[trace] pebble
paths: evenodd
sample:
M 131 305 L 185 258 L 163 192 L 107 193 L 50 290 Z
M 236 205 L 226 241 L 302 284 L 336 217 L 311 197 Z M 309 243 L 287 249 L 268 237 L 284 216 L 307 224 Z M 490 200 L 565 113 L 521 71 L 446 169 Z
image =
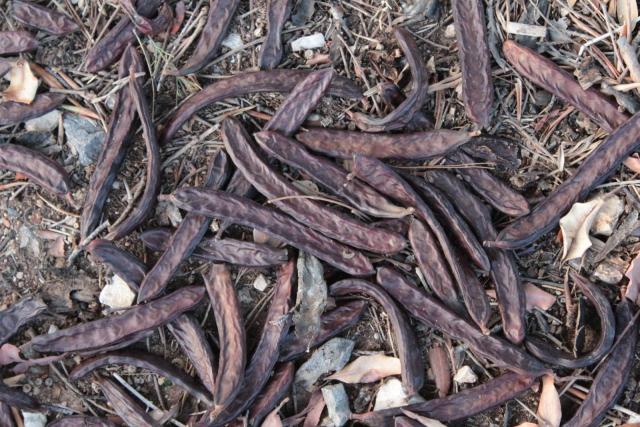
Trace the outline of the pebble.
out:
M 126 283 L 119 276 L 114 275 L 112 279 L 100 292 L 99 299 L 100 303 L 114 309 L 126 308 L 132 306 L 133 302 L 135 301 L 136 295 Z
M 355 343 L 351 340 L 337 337 L 327 342 L 316 350 L 306 362 L 302 364 L 296 373 L 295 378 L 295 386 L 311 393 L 314 383 L 323 375 L 333 371 L 337 371 L 343 368 L 349 360 Z
M 328 415 L 332 422 L 332 425 L 336 427 L 342 427 L 349 420 L 351 412 L 349 406 L 349 401 L 343 384 L 335 384 L 333 385 L 326 386 L 321 389 L 324 401 L 327 407 Z
M 268 283 L 268 282 L 263 274 L 258 274 L 253 283 L 253 287 L 257 290 L 261 292 L 264 292 L 267 288 L 269 284 Z
M 27 121 L 25 123 L 25 128 L 27 131 L 44 132 L 50 132 L 57 128 L 61 114 L 58 110 L 54 110 L 41 116 Z
M 472 384 L 477 382 L 478 378 L 474 371 L 468 365 L 464 365 L 457 371 L 454 377 L 454 381 L 459 384 Z
M 238 49 L 244 46 L 244 44 L 241 37 L 238 33 L 230 33 L 221 43 L 223 46 L 228 48 L 232 50 Z
M 620 217 L 624 210 L 625 206 L 624 200 L 620 197 L 616 196 L 612 196 L 607 198 L 597 214 L 591 229 L 592 233 L 598 235 L 611 236 L 617 225 Z
M 325 39 L 323 33 L 315 33 L 308 36 L 301 37 L 291 42 L 291 47 L 294 52 L 305 51 L 303 50 L 321 48 L 325 46 Z
M 456 32 L 454 24 L 449 24 L 445 29 L 444 36 L 445 38 L 452 39 L 456 37 Z
M 74 114 L 66 114 L 63 122 L 67 142 L 72 148 L 78 156 L 81 165 L 87 166 L 95 162 L 101 153 L 105 138 L 105 132 L 93 121 Z
M 408 405 L 408 396 L 402 385 L 400 380 L 394 377 L 392 377 L 385 381 L 378 391 L 373 410 L 375 411 Z
M 613 262 L 607 260 L 599 264 L 595 270 L 593 274 L 594 279 L 602 282 L 607 284 L 614 285 L 620 282 L 624 275 L 624 269 L 619 265 Z
M 47 419 L 46 415 L 39 413 L 34 413 L 30 412 L 22 411 L 24 422 L 23 420 L 24 427 L 46 427 Z

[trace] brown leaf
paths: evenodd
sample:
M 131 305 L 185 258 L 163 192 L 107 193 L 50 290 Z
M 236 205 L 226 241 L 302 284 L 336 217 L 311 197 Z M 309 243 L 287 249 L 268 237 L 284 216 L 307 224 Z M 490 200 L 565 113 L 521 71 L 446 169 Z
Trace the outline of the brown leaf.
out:
M 428 418 L 407 410 L 402 410 L 404 415 L 412 419 L 418 421 L 422 425 L 426 427 L 447 427 L 439 421 L 434 419 Z
M 637 303 L 639 294 L 640 274 L 640 254 L 638 254 L 631 263 L 625 274 L 625 275 L 629 280 L 626 290 L 625 295 L 626 298 L 635 303 Z
M 39 82 L 32 72 L 28 62 L 24 60 L 18 60 L 12 64 L 8 77 L 10 84 L 9 86 L 2 94 L 4 101 L 12 101 L 26 104 L 30 104 L 35 98 Z
M 48 251 L 51 256 L 58 258 L 64 258 L 65 256 L 64 245 L 64 237 L 59 235 L 55 240 L 50 246 Z
M 628 168 L 635 173 L 640 174 L 640 157 L 636 154 L 634 153 L 624 160 L 623 164 Z
M 538 406 L 537 415 L 544 423 L 542 423 L 541 427 L 559 427 L 562 417 L 562 413 L 559 395 L 555 387 L 553 375 L 548 374 L 542 377 L 542 389 Z
M 400 360 L 394 357 L 390 357 L 383 354 L 374 354 L 376 355 L 361 356 L 346 366 L 338 372 L 328 377 L 327 379 L 339 381 L 350 384 L 359 383 L 366 383 L 375 382 L 383 378 L 393 375 L 401 375 L 401 369 Z
M 563 253 L 562 260 L 565 261 L 581 257 L 592 244 L 589 236 L 589 232 L 597 214 L 604 202 L 603 198 L 597 198 L 584 203 L 575 203 L 567 214 L 560 219 L 560 226 L 563 238 Z
M 20 355 L 20 349 L 13 344 L 5 343 L 0 348 L 0 366 L 2 366 L 23 361 Z
M 260 427 L 282 427 L 283 425 L 282 421 L 279 414 L 279 408 L 276 408 L 276 409 L 269 413 L 262 423 Z
M 618 21 L 621 24 L 631 24 L 638 16 L 638 6 L 636 0 L 617 0 L 616 5 L 616 9 Z
M 531 311 L 535 308 L 545 311 L 549 309 L 556 301 L 556 297 L 553 295 L 543 290 L 531 283 L 524 283 L 524 289 L 526 301 L 526 310 Z

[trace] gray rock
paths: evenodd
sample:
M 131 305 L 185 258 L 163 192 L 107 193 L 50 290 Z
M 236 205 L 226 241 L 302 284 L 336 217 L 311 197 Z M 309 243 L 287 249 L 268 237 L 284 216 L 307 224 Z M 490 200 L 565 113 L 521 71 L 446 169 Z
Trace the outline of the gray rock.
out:
M 329 417 L 332 421 L 332 425 L 336 427 L 342 427 L 349 420 L 351 412 L 349 406 L 349 401 L 343 384 L 342 383 L 326 386 L 321 389 L 324 401 L 327 407 Z
M 105 133 L 95 122 L 77 115 L 67 114 L 64 118 L 64 128 L 67 142 L 73 149 L 78 156 L 81 165 L 86 166 L 95 162 L 101 153 L 105 138 Z
M 28 227 L 26 225 L 22 225 L 18 231 L 18 240 L 20 249 L 25 250 L 27 254 L 35 259 L 39 258 L 41 254 L 41 245 L 40 241 L 33 231 Z
M 47 422 L 47 418 L 45 414 L 22 411 L 22 413 L 24 420 L 24 427 L 45 427 Z
M 25 122 L 25 128 L 27 131 L 50 132 L 54 130 L 58 126 L 60 115 L 61 114 L 58 110 L 54 110 L 39 117 L 29 120 Z
M 624 273 L 624 267 L 618 263 L 613 260 L 607 260 L 599 264 L 592 275 L 593 279 L 600 281 L 607 284 L 613 285 L 617 284 L 622 280 Z
M 312 355 L 297 371 L 295 377 L 295 386 L 308 392 L 312 392 L 314 383 L 324 374 L 342 369 L 349 360 L 355 343 L 351 340 L 343 338 L 333 338 L 315 351 Z

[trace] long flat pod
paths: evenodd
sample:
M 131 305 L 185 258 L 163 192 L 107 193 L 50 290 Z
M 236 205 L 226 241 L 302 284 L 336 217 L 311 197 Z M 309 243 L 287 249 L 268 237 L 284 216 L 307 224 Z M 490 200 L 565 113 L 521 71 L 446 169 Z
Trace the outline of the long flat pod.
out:
M 107 265 L 109 269 L 127 283 L 133 290 L 137 290 L 142 282 L 147 271 L 147 266 L 132 254 L 119 248 L 110 241 L 102 239 L 94 239 L 87 247 L 87 251 L 97 260 Z
M 4 344 L 12 336 L 24 325 L 34 319 L 46 310 L 47 306 L 41 298 L 25 298 L 7 308 L 7 309 L 0 311 L 0 345 Z
M 410 68 L 412 75 L 411 88 L 408 95 L 405 100 L 392 111 L 384 117 L 380 118 L 376 118 L 360 113 L 353 114 L 352 118 L 357 126 L 364 131 L 373 132 L 380 132 L 389 131 L 402 128 L 410 122 L 416 112 L 420 110 L 427 98 L 427 84 L 428 74 L 417 46 L 409 31 L 403 27 L 398 27 L 394 30 L 394 34 Z
M 518 219 L 501 231 L 496 242 L 492 242 L 493 246 L 500 248 L 519 248 L 531 243 L 557 225 L 561 217 L 577 201 L 587 196 L 590 191 L 605 180 L 640 144 L 640 114 L 637 114 L 619 127 L 586 158 L 571 177 L 563 183 L 533 209 L 529 215 Z
M 20 390 L 11 388 L 0 381 L 0 402 L 4 402 L 10 406 L 30 411 L 40 412 L 42 409 L 38 401 Z
M 491 73 L 491 62 L 486 33 L 487 29 L 484 17 L 484 3 L 480 0 L 452 0 L 452 13 L 454 20 L 459 58 L 462 75 L 462 92 L 466 115 L 481 127 L 487 127 L 490 121 L 493 98 L 493 87 Z
M 572 418 L 564 424 L 564 427 L 597 427 L 605 416 L 608 409 L 614 405 L 622 393 L 629 378 L 635 359 L 635 352 L 638 334 L 638 323 L 634 316 L 631 303 L 623 297 L 616 307 L 616 328 L 619 342 L 599 369 L 592 383 L 588 394 Z M 622 337 L 623 331 L 631 325 L 627 333 Z
M 341 270 L 353 275 L 367 275 L 372 274 L 373 268 L 370 262 L 363 254 L 330 239 L 302 225 L 285 215 L 273 209 L 266 208 L 250 200 L 219 191 L 190 188 L 178 189 L 170 199 L 181 208 L 209 216 L 232 220 L 236 224 L 252 227 L 271 235 L 315 256 Z
M 627 115 L 619 111 L 616 105 L 600 92 L 592 88 L 585 90 L 573 76 L 548 59 L 528 48 L 520 45 L 512 40 L 506 40 L 503 45 L 503 53 L 508 62 L 515 68 L 517 72 L 552 94 L 569 103 L 588 116 L 604 129 L 610 132 L 620 126 L 628 119 Z
M 0 55 L 8 55 L 35 50 L 39 44 L 34 35 L 27 31 L 0 31 Z
M 96 163 L 95 169 L 90 179 L 89 186 L 83 205 L 80 221 L 80 229 L 81 239 L 85 239 L 93 230 L 97 226 L 101 216 L 103 207 L 125 157 L 132 139 L 132 127 L 136 111 L 135 105 L 131 99 L 131 92 L 125 87 L 118 91 L 113 109 L 110 118 L 107 133 L 105 137 L 104 147 Z M 128 76 L 129 68 L 133 65 L 138 73 L 143 71 L 141 57 L 133 46 L 128 46 L 120 60 L 118 76 L 121 80 Z
M 91 357 L 96 355 L 123 349 L 145 340 L 153 335 L 154 330 L 144 330 L 139 332 L 135 333 L 113 343 L 107 343 L 106 345 L 98 344 L 94 347 L 88 349 L 84 349 L 77 354 L 83 357 Z
M 0 103 L 0 126 L 15 125 L 31 119 L 39 117 L 59 107 L 65 101 L 66 95 L 59 93 L 43 93 L 37 95 L 30 104 L 26 104 L 10 101 Z
M 176 133 L 187 120 L 198 111 L 217 102 L 228 98 L 246 95 L 251 93 L 272 92 L 289 92 L 308 75 L 309 71 L 299 70 L 273 70 L 269 71 L 246 72 L 223 79 L 215 81 L 182 102 L 180 106 L 167 120 L 161 137 L 162 143 L 171 140 Z M 352 82 L 344 77 L 336 76 L 329 87 L 328 94 L 349 99 L 359 99 L 361 95 L 359 88 Z
M 527 338 L 525 342 L 528 351 L 541 360 L 553 365 L 574 369 L 581 368 L 594 364 L 603 358 L 607 353 L 613 344 L 616 331 L 616 327 L 614 314 L 609 302 L 606 297 L 598 287 L 582 276 L 574 274 L 573 279 L 583 293 L 592 303 L 595 308 L 600 320 L 600 336 L 593 349 L 586 354 L 576 357 L 562 350 L 555 348 L 543 340 L 532 337 Z
M 456 210 L 453 205 L 441 191 L 435 188 L 423 180 L 412 176 L 408 176 L 410 181 L 429 205 L 439 214 L 439 218 L 444 222 L 455 238 L 479 269 L 486 271 L 490 270 L 490 262 L 486 253 L 467 223 Z
M 406 392 L 410 395 L 418 394 L 424 383 L 424 375 L 425 369 L 415 335 L 408 320 L 393 300 L 385 291 L 369 282 L 356 279 L 345 279 L 331 285 L 330 292 L 332 296 L 343 296 L 354 293 L 362 293 L 372 298 L 381 305 L 389 317 L 401 365 L 403 386 Z
M 67 416 L 59 419 L 47 424 L 47 427 L 116 427 L 118 425 L 108 420 L 109 419 L 95 417 L 85 416 L 79 415 L 81 416 Z
M 161 161 L 159 148 L 156 136 L 155 126 L 153 124 L 151 115 L 140 83 L 135 77 L 135 68 L 132 64 L 130 71 L 129 88 L 131 92 L 131 99 L 135 106 L 142 125 L 143 135 L 145 142 L 147 162 L 145 188 L 141 197 L 136 206 L 127 217 L 127 218 L 110 231 L 106 238 L 112 240 L 120 239 L 128 234 L 141 224 L 154 210 L 160 188 L 160 173 Z
M 383 81 L 377 85 L 379 93 L 382 102 L 391 107 L 397 107 L 407 98 L 396 84 L 390 81 Z M 431 129 L 434 127 L 433 121 L 428 118 L 422 111 L 416 111 L 406 127 L 408 130 Z
M 204 67 L 216 57 L 219 47 L 227 32 L 228 28 L 232 21 L 233 16 L 240 2 L 239 0 L 210 0 L 207 20 L 200 35 L 198 42 L 192 55 L 183 66 L 183 67 L 174 74 L 179 75 L 185 75 L 195 73 Z
M 0 425 L 7 427 L 15 427 L 13 416 L 10 406 L 4 402 L 0 402 Z
M 266 384 L 279 356 L 279 348 L 282 340 L 289 328 L 290 322 L 291 295 L 294 284 L 296 264 L 294 259 L 279 268 L 277 281 L 274 292 L 261 335 L 245 373 L 242 387 L 231 404 L 215 420 L 213 425 L 220 426 L 232 420 L 242 413 L 254 400 Z
M 377 253 L 390 254 L 398 252 L 405 247 L 406 242 L 402 237 L 390 231 L 370 226 L 335 209 L 304 197 L 304 192 L 300 191 L 289 182 L 274 168 L 270 166 L 254 148 L 250 141 L 250 137 L 240 123 L 231 117 L 222 122 L 222 138 L 226 149 L 235 164 L 258 191 L 268 198 L 275 199 L 272 203 L 280 209 L 298 221 L 326 236 L 357 248 Z
M 525 215 L 529 213 L 529 204 L 525 198 L 485 169 L 473 167 L 461 168 L 457 170 L 465 179 L 471 187 L 496 209 L 510 216 L 515 217 Z M 475 160 L 463 152 L 459 151 L 448 156 L 447 164 L 453 165 L 462 163 L 467 164 L 473 164 Z
M 505 337 L 515 344 L 521 343 L 525 335 L 525 326 L 526 304 L 524 293 L 513 255 L 507 251 L 488 248 L 487 253 L 490 259 L 491 265 L 490 275 L 495 286 Z M 482 241 L 493 240 L 497 233 L 493 226 L 490 212 L 487 206 L 465 186 L 463 182 L 448 172 L 435 170 L 427 172 L 425 178 L 446 194 Z
M 398 218 L 410 214 L 412 210 L 395 205 L 371 187 L 356 179 L 350 179 L 348 174 L 345 170 L 326 158 L 310 153 L 307 149 L 296 141 L 274 132 L 260 132 L 254 135 L 258 143 L 268 154 L 289 165 L 301 170 L 312 177 L 313 179 L 348 201 L 354 206 L 366 213 L 373 216 L 385 218 Z
M 258 62 L 260 69 L 272 69 L 277 67 L 281 61 L 283 55 L 282 32 L 285 23 L 288 19 L 291 11 L 291 0 L 269 0 L 267 4 L 267 34 L 264 42 L 261 47 Z
M 238 393 L 243 383 L 246 360 L 246 342 L 244 324 L 235 289 L 228 268 L 223 264 L 212 264 L 209 271 L 204 277 L 205 283 L 210 300 L 218 333 L 219 345 L 219 360 L 213 396 L 214 399 L 212 409 L 202 418 L 209 421 L 213 419 L 219 414 L 231 403 Z
M 168 379 L 173 383 L 181 387 L 186 390 L 192 395 L 203 402 L 210 403 L 210 397 L 202 386 L 194 381 L 191 377 L 181 370 L 177 368 L 162 357 L 146 352 L 131 350 L 125 351 L 113 352 L 98 356 L 83 361 L 71 371 L 69 375 L 70 379 L 76 381 L 86 376 L 97 369 L 109 365 L 127 365 L 148 370 Z
M 33 338 L 31 342 L 35 350 L 41 352 L 59 352 L 88 350 L 122 341 L 135 334 L 154 329 L 171 321 L 183 312 L 191 309 L 198 304 L 204 295 L 204 288 L 191 286 L 182 288 L 168 295 L 143 305 L 137 305 L 119 315 L 100 319 L 57 331 L 51 334 L 40 335 Z
M 542 364 L 519 348 L 503 340 L 493 336 L 484 334 L 470 323 L 457 315 L 420 289 L 410 283 L 399 273 L 389 268 L 383 267 L 378 269 L 377 282 L 404 306 L 410 315 L 428 326 L 438 330 L 456 339 L 464 341 L 475 352 L 493 361 L 497 364 L 519 373 L 532 374 L 540 374 L 546 371 Z
M 319 128 L 312 128 L 304 132 L 296 133 L 296 138 L 310 149 L 332 157 L 344 159 L 349 159 L 355 154 L 359 154 L 379 158 L 390 158 L 408 160 L 423 160 L 447 154 L 470 140 L 472 134 L 467 132 L 450 130 L 435 130 L 401 134 L 372 134 L 364 132 Z
M 178 269 L 183 260 L 187 259 L 202 239 L 211 224 L 211 218 L 193 213 L 189 213 L 184 218 L 167 243 L 167 248 L 159 258 L 154 266 L 145 276 L 141 284 L 137 302 L 145 301 L 157 297 L 164 289 Z M 227 155 L 219 149 L 213 157 L 209 166 L 204 184 L 205 188 L 219 189 L 223 187 L 229 176 L 229 167 Z
M 384 194 L 416 209 L 415 215 L 423 220 L 436 237 L 453 275 L 458 285 L 458 289 L 462 297 L 471 317 L 481 329 L 486 330 L 486 326 L 491 313 L 491 307 L 483 287 L 468 264 L 460 258 L 457 250 L 450 241 L 446 232 L 437 219 L 435 214 L 410 185 L 389 166 L 377 159 L 360 155 L 355 155 L 352 165 L 352 173 L 357 177 L 363 180 Z
M 340 306 L 322 315 L 320 331 L 313 341 L 310 347 L 315 347 L 323 343 L 329 339 L 351 328 L 358 322 L 364 311 L 367 307 L 367 302 L 358 300 Z M 305 354 L 308 350 L 306 341 L 296 336 L 296 333 L 290 332 L 283 342 L 280 349 L 280 361 L 283 362 L 293 360 Z
M 261 425 L 262 420 L 282 401 L 289 391 L 293 383 L 295 372 L 295 364 L 290 362 L 277 365 L 273 374 L 263 391 L 256 398 L 249 410 L 248 420 L 250 425 L 256 426 Z
M 475 387 L 465 389 L 455 394 L 441 398 L 429 400 L 425 402 L 384 410 L 352 415 L 353 419 L 371 426 L 383 426 L 392 425 L 391 417 L 404 414 L 403 410 L 413 412 L 445 422 L 458 420 L 471 417 L 517 397 L 524 393 L 532 387 L 537 377 L 533 375 L 519 374 L 512 372 L 508 372 Z
M 193 251 L 192 256 L 198 258 L 207 260 L 252 267 L 259 267 L 279 265 L 287 261 L 288 257 L 287 250 L 274 248 L 266 244 L 262 244 L 227 238 L 223 239 L 211 238 L 204 238 Z M 170 229 L 162 228 L 158 228 L 145 231 L 139 235 L 145 246 L 155 251 L 165 251 L 169 246 L 169 241 L 173 233 Z
M 62 35 L 79 30 L 79 26 L 69 17 L 59 12 L 52 10 L 29 1 L 12 0 L 12 15 L 15 20 L 20 23 L 52 35 Z
M 206 388 L 212 393 L 215 391 L 215 373 L 217 370 L 216 361 L 211 347 L 200 324 L 192 317 L 184 313 L 167 325 L 168 328 L 193 366 L 198 376 Z
M 97 381 L 103 393 L 113 409 L 124 422 L 130 427 L 161 427 L 160 423 L 156 421 L 123 390 L 117 384 L 110 380 L 105 378 L 99 377 Z
M 60 196 L 65 196 L 69 194 L 70 190 L 70 180 L 64 168 L 56 162 L 48 158 L 39 152 L 26 147 L 10 143 L 0 144 L 0 169 L 6 169 L 26 175 L 29 179 L 47 190 Z
M 277 131 L 287 136 L 291 135 L 297 131 L 307 117 L 315 108 L 322 97 L 328 89 L 329 85 L 335 74 L 334 69 L 329 68 L 317 71 L 311 73 L 296 85 L 277 110 L 269 121 L 264 125 L 263 130 L 272 131 Z

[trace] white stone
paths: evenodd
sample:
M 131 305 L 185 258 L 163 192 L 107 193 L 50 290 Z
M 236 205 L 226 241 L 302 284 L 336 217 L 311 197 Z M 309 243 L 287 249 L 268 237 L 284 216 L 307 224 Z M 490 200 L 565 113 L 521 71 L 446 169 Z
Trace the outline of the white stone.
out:
M 291 47 L 294 52 L 303 51 L 309 49 L 314 49 L 321 48 L 325 46 L 325 39 L 323 33 L 315 33 L 308 36 L 301 37 L 291 42 Z
M 102 290 L 99 296 L 100 303 L 114 309 L 126 308 L 132 306 L 133 302 L 135 301 L 136 295 L 126 283 L 119 276 L 114 275 L 112 279 Z
M 60 112 L 56 110 L 53 110 L 39 117 L 29 120 L 25 121 L 25 128 L 27 131 L 44 132 L 50 132 L 57 128 L 59 122 L 60 116 Z
M 24 422 L 24 427 L 45 427 L 47 422 L 47 418 L 44 414 L 22 411 Z
M 456 37 L 456 32 L 454 24 L 449 24 L 445 29 L 444 36 L 445 38 L 452 39 Z
M 338 427 L 342 427 L 349 420 L 351 412 L 349 406 L 349 401 L 343 384 L 333 384 L 322 388 L 321 391 L 327 408 L 328 414 L 333 426 Z
M 228 48 L 232 50 L 238 49 L 244 46 L 244 44 L 241 37 L 238 33 L 230 33 L 221 43 L 223 46 Z
M 401 381 L 394 377 L 386 380 L 377 393 L 373 411 L 381 410 L 408 405 L 408 396 L 402 385 Z
M 595 217 L 591 230 L 593 234 L 608 236 L 612 235 L 618 222 L 620 217 L 624 210 L 625 204 L 623 199 L 617 196 L 613 196 L 606 198 L 602 206 Z
M 475 373 L 469 366 L 465 365 L 460 368 L 456 373 L 454 377 L 454 382 L 461 384 L 472 384 L 477 382 L 478 378 Z
M 257 290 L 263 292 L 267 289 L 268 285 L 269 285 L 268 282 L 263 274 L 258 274 L 253 283 L 253 287 Z

